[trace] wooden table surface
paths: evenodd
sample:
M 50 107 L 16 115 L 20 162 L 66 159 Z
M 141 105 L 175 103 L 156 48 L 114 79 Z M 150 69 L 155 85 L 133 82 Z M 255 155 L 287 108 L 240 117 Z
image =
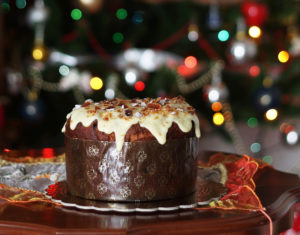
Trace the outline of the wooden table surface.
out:
M 191 209 L 168 212 L 142 213 L 107 213 L 54 206 L 46 206 L 39 202 L 23 204 L 15 204 L 4 201 L 0 201 L 0 234 L 113 234 L 252 234 L 269 234 L 270 228 L 268 218 L 259 211 L 254 212 L 248 211 L 211 209 L 209 210 L 201 210 Z M 257 186 L 256 192 L 272 221 L 274 234 L 282 232 L 290 228 L 293 222 L 293 213 L 295 205 L 300 201 L 300 178 L 296 175 L 278 171 L 268 167 L 263 170 L 255 181 Z

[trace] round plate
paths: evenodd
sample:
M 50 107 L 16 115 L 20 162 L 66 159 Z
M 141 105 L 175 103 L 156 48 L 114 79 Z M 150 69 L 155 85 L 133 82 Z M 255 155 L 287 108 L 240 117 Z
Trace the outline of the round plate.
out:
M 197 191 L 191 195 L 181 198 L 161 201 L 139 202 L 141 201 L 129 202 L 99 201 L 100 200 L 90 200 L 71 195 L 68 191 L 66 181 L 62 181 L 51 185 L 46 189 L 47 195 L 50 198 L 55 202 L 59 203 L 64 206 L 69 207 L 74 207 L 79 209 L 88 210 L 94 210 L 104 212 L 144 212 L 167 211 L 172 211 L 182 209 L 188 209 L 209 204 L 212 200 L 217 200 L 226 193 L 226 188 L 222 184 L 209 181 L 197 181 Z

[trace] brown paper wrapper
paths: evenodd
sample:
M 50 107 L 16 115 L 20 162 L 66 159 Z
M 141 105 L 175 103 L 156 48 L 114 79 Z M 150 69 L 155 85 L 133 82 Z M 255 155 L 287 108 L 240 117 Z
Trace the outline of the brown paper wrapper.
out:
M 162 200 L 183 197 L 188 195 L 196 191 L 197 163 L 197 155 L 199 151 L 199 141 L 197 138 L 175 139 L 167 140 L 166 144 L 162 145 L 155 140 L 132 142 L 125 142 L 121 151 L 117 151 L 115 142 L 70 138 L 65 136 L 66 158 L 66 171 L 68 190 L 71 194 L 88 199 L 111 201 L 149 201 Z

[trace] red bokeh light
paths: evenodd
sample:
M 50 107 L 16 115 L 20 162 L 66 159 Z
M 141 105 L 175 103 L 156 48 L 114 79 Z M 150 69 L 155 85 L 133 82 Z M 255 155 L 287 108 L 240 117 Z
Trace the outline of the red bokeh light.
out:
M 185 58 L 184 62 L 185 66 L 189 68 L 193 68 L 197 66 L 197 59 L 193 56 L 189 56 Z
M 259 75 L 260 74 L 260 70 L 259 66 L 255 65 L 254 65 L 250 67 L 249 72 L 250 76 L 255 77 Z
M 43 158 L 53 158 L 54 154 L 54 149 L 52 148 L 43 148 L 42 151 Z
M 145 89 L 145 86 L 144 82 L 140 81 L 139 81 L 135 83 L 135 88 L 136 90 L 141 92 L 142 91 Z

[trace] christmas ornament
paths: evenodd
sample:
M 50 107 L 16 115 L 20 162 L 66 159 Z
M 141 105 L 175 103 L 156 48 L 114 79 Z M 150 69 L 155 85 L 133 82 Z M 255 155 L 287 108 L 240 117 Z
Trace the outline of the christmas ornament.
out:
M 211 30 L 215 30 L 219 28 L 220 28 L 221 24 L 221 18 L 219 8 L 218 1 L 212 1 L 212 3 L 210 5 L 209 9 L 207 22 L 208 28 L 210 28 Z
M 227 56 L 231 63 L 239 64 L 248 62 L 256 56 L 257 52 L 257 48 L 256 44 L 252 40 L 247 38 L 242 38 L 244 39 L 236 39 L 232 41 L 229 48 L 229 52 L 227 55 Z
M 246 24 L 249 26 L 250 26 L 254 25 L 259 26 L 263 25 L 268 16 L 268 9 L 266 4 L 252 1 L 244 1 L 241 7 L 242 14 L 243 14 L 246 20 Z
M 101 9 L 103 5 L 103 0 L 78 0 L 78 2 L 79 6 L 87 12 L 92 14 L 96 13 L 101 10 Z
M 74 87 L 78 87 L 81 90 L 86 94 L 91 94 L 92 92 L 92 90 L 90 84 L 91 74 L 88 72 L 87 71 L 81 72 L 74 68 L 73 68 L 69 71 L 68 75 L 61 78 L 58 85 L 58 90 L 61 91 L 67 91 L 73 89 Z

